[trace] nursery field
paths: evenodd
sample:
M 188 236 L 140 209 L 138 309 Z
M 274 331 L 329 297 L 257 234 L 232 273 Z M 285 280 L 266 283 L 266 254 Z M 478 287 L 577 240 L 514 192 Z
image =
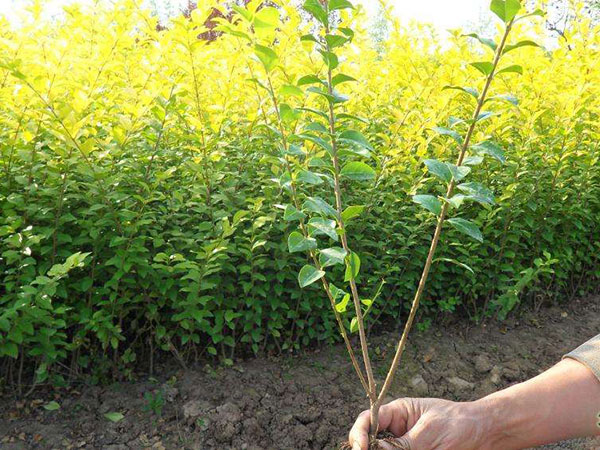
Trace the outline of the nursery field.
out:
M 345 0 L 202 2 L 163 24 L 137 0 L 72 4 L 55 20 L 42 15 L 42 2 L 34 2 L 19 25 L 0 20 L 0 392 L 14 398 L 2 410 L 3 445 L 24 445 L 55 438 L 49 446 L 244 448 L 329 448 L 340 443 L 366 395 L 372 410 L 372 438 L 382 400 L 404 393 L 469 399 L 536 373 L 597 329 L 600 255 L 600 26 L 588 3 L 573 3 L 558 33 L 545 12 L 553 2 L 490 1 L 489 26 L 441 33 L 426 25 L 401 23 L 382 2 L 378 21 L 371 20 L 360 6 Z M 56 421 L 70 425 L 61 432 Z
M 93 387 L 77 386 L 52 392 L 40 392 L 25 401 L 0 400 L 0 441 L 3 449 L 43 448 L 162 449 L 335 449 L 345 438 L 357 412 L 369 406 L 363 395 L 357 395 L 355 376 L 343 345 L 287 357 L 269 358 L 261 357 L 226 368 L 197 367 L 184 371 L 172 364 L 160 365 L 160 377 Z M 550 308 L 486 327 L 466 327 L 461 320 L 450 319 L 441 330 L 432 329 L 414 334 L 406 356 L 405 369 L 394 385 L 389 398 L 401 396 L 433 396 L 459 400 L 476 399 L 497 389 L 531 377 L 555 363 L 562 355 L 595 334 L 600 326 L 600 300 L 597 296 L 571 302 L 566 308 Z M 397 333 L 379 335 L 373 342 L 382 352 L 374 361 L 379 365 L 390 360 Z M 600 446 L 599 440 L 576 440 L 542 447 L 548 449 L 592 450 Z M 46 411 L 42 406 L 53 399 L 62 406 L 58 410 Z M 120 421 L 113 422 L 105 417 L 116 412 L 124 416 Z

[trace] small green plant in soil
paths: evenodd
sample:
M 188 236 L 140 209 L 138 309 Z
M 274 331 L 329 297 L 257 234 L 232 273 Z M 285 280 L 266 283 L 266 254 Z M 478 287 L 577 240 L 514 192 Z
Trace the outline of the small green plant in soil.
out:
M 449 143 L 448 155 L 454 153 L 455 161 L 423 160 L 431 179 L 425 184 L 429 191 L 414 195 L 412 200 L 434 216 L 435 226 L 419 283 L 390 367 L 381 386 L 376 384 L 364 321 L 382 288 L 383 282 L 371 298 L 365 298 L 358 289 L 362 258 L 354 251 L 349 224 L 373 205 L 346 204 L 344 193 L 356 184 L 374 183 L 381 165 L 375 148 L 359 129 L 363 120 L 346 112 L 345 105 L 350 99 L 343 93 L 345 84 L 356 82 L 354 78 L 340 71 L 341 50 L 352 43 L 356 33 L 350 27 L 354 5 L 347 0 L 306 0 L 302 6 L 314 22 L 312 32 L 299 37 L 323 63 L 320 72 L 295 76 L 287 72 L 273 46 L 268 30 L 276 28 L 280 17 L 277 9 L 252 2 L 246 7 L 233 7 L 239 15 L 239 21 L 225 24 L 224 29 L 252 47 L 263 68 L 252 80 L 260 97 L 268 100 L 273 111 L 274 120 L 265 120 L 265 126 L 278 142 L 276 160 L 280 167 L 276 181 L 288 201 L 282 205 L 283 220 L 296 226 L 287 237 L 289 252 L 307 254 L 306 264 L 300 268 L 297 279 L 302 288 L 319 283 L 325 292 L 358 378 L 370 402 L 371 419 L 370 444 L 377 448 L 378 417 L 379 409 L 392 384 L 421 300 L 433 262 L 450 262 L 471 270 L 465 263 L 442 258 L 434 259 L 446 223 L 470 239 L 482 241 L 484 236 L 476 224 L 460 213 L 464 203 L 475 202 L 487 207 L 494 204 L 494 196 L 490 187 L 469 180 L 469 174 L 489 158 L 505 162 L 504 150 L 489 137 L 474 142 L 476 125 L 495 116 L 494 106 L 498 101 L 518 102 L 512 95 L 488 96 L 493 79 L 509 74 L 522 74 L 520 65 L 501 63 L 505 54 L 524 46 L 539 46 L 530 40 L 510 43 L 509 36 L 516 23 L 527 17 L 543 14 L 538 10 L 530 14 L 519 15 L 522 6 L 518 0 L 492 0 L 490 9 L 502 22 L 502 30 L 499 42 L 474 34 L 464 35 L 482 44 L 485 56 L 469 65 L 480 77 L 479 86 L 439 86 L 443 89 L 456 90 L 464 99 L 463 111 L 469 111 L 468 117 L 452 117 L 447 126 L 436 126 L 431 129 Z M 349 338 L 350 333 L 358 333 L 360 345 L 360 361 Z M 279 72 L 283 72 L 284 84 L 278 86 Z
M 153 413 L 155 415 L 159 417 L 162 415 L 162 410 L 164 406 L 165 402 L 163 395 L 161 391 L 151 392 L 149 391 L 144 394 L 145 404 L 143 408 L 145 412 Z

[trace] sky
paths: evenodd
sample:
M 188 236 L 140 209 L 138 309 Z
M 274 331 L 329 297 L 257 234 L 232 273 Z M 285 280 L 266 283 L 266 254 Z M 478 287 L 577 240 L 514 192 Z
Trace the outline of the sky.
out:
M 388 0 L 394 8 L 394 12 L 404 21 L 414 20 L 431 23 L 440 31 L 448 29 L 461 27 L 474 22 L 481 16 L 481 12 L 488 6 L 489 0 Z M 14 21 L 18 20 L 19 11 L 23 10 L 30 0 L 0 0 L 0 13 L 5 15 Z M 85 0 L 43 0 L 47 15 L 54 15 L 60 12 L 63 5 L 76 1 L 87 1 Z M 377 0 L 355 0 L 364 5 L 367 11 L 373 12 L 376 8 Z M 176 4 L 185 4 L 188 0 L 154 0 L 156 4 L 165 8 L 169 3 Z

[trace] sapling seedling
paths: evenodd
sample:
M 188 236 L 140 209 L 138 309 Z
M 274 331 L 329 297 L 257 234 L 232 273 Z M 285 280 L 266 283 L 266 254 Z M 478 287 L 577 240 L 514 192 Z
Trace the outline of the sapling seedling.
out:
M 433 127 L 433 131 L 456 142 L 457 150 L 455 164 L 430 158 L 424 161 L 428 173 L 443 183 L 443 194 L 416 194 L 412 200 L 436 217 L 436 224 L 415 295 L 392 361 L 382 386 L 376 386 L 365 330 L 365 314 L 371 309 L 374 299 L 361 298 L 357 281 L 361 264 L 360 256 L 352 249 L 347 224 L 362 213 L 364 206 L 344 204 L 343 187 L 352 182 L 364 183 L 372 181 L 376 175 L 377 156 L 374 148 L 355 125 L 361 120 L 343 111 L 348 97 L 339 92 L 341 85 L 357 81 L 340 71 L 340 49 L 352 42 L 355 32 L 348 26 L 354 5 L 349 0 L 306 0 L 302 7 L 313 18 L 314 26 L 312 33 L 301 36 L 301 40 L 311 45 L 322 60 L 322 70 L 292 80 L 282 68 L 271 37 L 264 29 L 276 29 L 280 22 L 279 11 L 273 7 L 261 7 L 262 1 L 251 1 L 245 8 L 233 6 L 241 20 L 222 23 L 222 30 L 249 42 L 262 68 L 260 76 L 253 77 L 252 81 L 270 102 L 274 119 L 269 120 L 264 113 L 266 128 L 277 143 L 277 160 L 281 168 L 276 181 L 290 201 L 283 206 L 283 219 L 297 227 L 287 235 L 289 252 L 306 252 L 309 261 L 299 270 L 298 281 L 302 288 L 320 282 L 328 298 L 354 368 L 369 400 L 371 416 L 370 443 L 373 449 L 379 447 L 377 440 L 379 409 L 391 386 L 412 327 L 442 233 L 444 223 L 475 240 L 483 241 L 482 233 L 475 223 L 456 214 L 466 200 L 488 205 L 495 203 L 492 191 L 481 183 L 465 181 L 472 169 L 488 156 L 504 163 L 504 151 L 490 139 L 472 145 L 476 125 L 493 114 L 483 108 L 496 100 L 517 101 L 511 96 L 488 96 L 494 77 L 503 74 L 523 72 L 519 65 L 499 65 L 505 54 L 520 47 L 538 45 L 528 39 L 508 45 L 508 37 L 515 24 L 525 17 L 542 14 L 539 10 L 519 17 L 520 0 L 492 0 L 490 10 L 502 21 L 503 29 L 499 42 L 472 33 L 464 36 L 477 40 L 494 54 L 492 59 L 469 63 L 483 78 L 481 90 L 472 87 L 446 86 L 442 89 L 458 90 L 469 100 L 470 118 L 454 119 L 448 127 Z M 358 332 L 362 358 L 362 367 L 352 347 L 343 316 L 351 300 L 356 315 L 350 322 L 350 332 Z M 342 265 L 348 292 L 329 281 L 327 275 L 334 277 L 337 265 Z M 314 108 L 303 107 L 306 94 Z M 334 199 L 332 203 L 324 199 L 327 194 Z M 466 267 L 464 263 L 441 258 Z M 295 100 L 300 106 L 290 105 Z

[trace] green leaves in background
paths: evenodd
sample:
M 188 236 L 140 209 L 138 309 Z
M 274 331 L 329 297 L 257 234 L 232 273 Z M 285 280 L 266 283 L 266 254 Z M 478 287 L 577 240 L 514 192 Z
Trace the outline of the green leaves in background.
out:
M 255 44 L 254 49 L 255 54 L 263 65 L 266 71 L 266 72 L 270 72 L 278 65 L 279 59 L 276 53 L 270 48 L 259 44 Z

